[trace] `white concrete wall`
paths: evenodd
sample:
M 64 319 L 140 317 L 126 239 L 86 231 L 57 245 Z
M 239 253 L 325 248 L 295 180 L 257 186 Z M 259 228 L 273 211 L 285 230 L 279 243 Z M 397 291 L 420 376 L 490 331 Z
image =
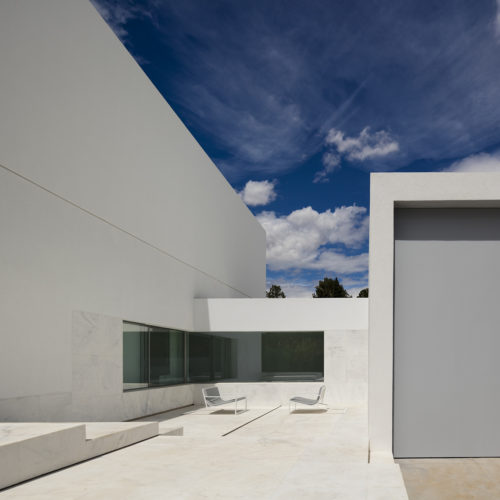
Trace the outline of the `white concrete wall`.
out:
M 76 418 L 73 396 L 72 317 L 74 311 L 88 311 L 94 314 L 188 330 L 193 329 L 193 297 L 261 297 L 265 289 L 265 232 L 93 7 L 87 0 L 7 0 L 0 2 L 0 235 L 0 336 L 0 420 L 42 420 L 58 418 L 60 409 Z M 122 395 L 131 402 L 147 396 Z M 145 391 L 159 399 L 162 390 Z
M 327 387 L 325 401 L 332 406 L 367 406 L 368 352 L 368 299 L 269 299 L 196 299 L 194 324 L 196 331 L 229 332 L 297 331 L 324 331 L 324 382 Z M 248 383 L 237 382 L 233 383 L 217 383 L 221 390 L 245 392 L 251 404 L 263 407 L 271 407 L 277 404 L 287 404 L 289 398 L 300 393 L 312 394 L 323 383 L 311 382 L 294 383 L 280 382 L 256 382 Z M 195 387 L 195 401 L 200 400 L 199 388 Z M 250 354 L 254 360 L 260 357 L 260 352 Z M 238 337 L 243 340 L 246 333 L 239 333 Z
M 274 408 L 281 405 L 288 407 L 289 399 L 295 396 L 300 396 L 312 398 L 316 397 L 322 382 L 221 382 L 214 384 L 197 384 L 194 388 L 194 400 L 196 404 L 204 404 L 201 388 L 215 385 L 218 387 L 222 397 L 229 399 L 239 396 L 246 396 L 248 408 L 254 409 L 259 408 L 265 409 Z M 241 406 L 244 407 L 244 401 Z
M 370 449 L 372 453 L 392 454 L 393 380 L 394 246 L 394 207 L 500 207 L 500 173 L 379 173 L 371 175 L 369 280 L 370 286 L 369 313 L 369 419 Z
M 366 407 L 368 395 L 368 330 L 335 330 L 325 331 L 324 360 L 324 382 L 327 388 L 324 401 L 335 407 Z
M 220 388 L 221 394 L 229 396 L 233 395 L 246 395 L 249 407 L 256 408 L 271 408 L 280 405 L 287 406 L 290 398 L 295 396 L 314 397 L 323 383 L 327 388 L 324 400 L 331 408 L 360 407 L 366 407 L 367 403 L 368 355 L 368 330 L 331 330 L 324 333 L 324 382 L 218 382 L 214 384 Z M 198 384 L 193 386 L 194 403 L 204 404 L 200 389 L 208 384 Z M 239 335 L 244 338 L 245 332 Z
M 269 299 L 196 299 L 194 325 L 196 331 L 308 331 L 343 330 L 366 330 L 368 326 L 368 299 L 346 299 L 342 298 L 332 299 Z

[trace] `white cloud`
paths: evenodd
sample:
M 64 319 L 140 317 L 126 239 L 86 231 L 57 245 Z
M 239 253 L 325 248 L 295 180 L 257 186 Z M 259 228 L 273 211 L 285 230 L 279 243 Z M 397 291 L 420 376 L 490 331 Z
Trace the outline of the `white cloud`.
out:
M 356 298 L 361 290 L 367 287 L 356 287 L 354 288 L 348 288 L 347 291 L 351 297 Z
M 325 144 L 328 149 L 323 158 L 323 162 L 324 168 L 316 173 L 313 180 L 314 183 L 323 182 L 328 182 L 328 175 L 336 170 L 340 168 L 342 157 L 352 162 L 360 162 L 382 157 L 386 156 L 399 151 L 399 143 L 387 131 L 381 130 L 371 134 L 369 127 L 365 127 L 357 137 L 351 137 L 345 136 L 344 132 L 334 128 L 330 129 L 325 138 Z
M 481 153 L 469 156 L 455 162 L 443 170 L 449 172 L 500 172 L 500 151 L 492 154 L 485 153 Z
M 495 22 L 495 31 L 498 38 L 500 39 L 500 0 L 497 0 L 497 6 Z
M 268 290 L 272 283 L 280 285 L 286 296 L 286 298 L 311 298 L 314 291 L 314 285 L 311 283 L 304 283 L 289 281 L 284 281 L 284 282 L 277 280 L 267 284 Z
M 332 152 L 326 152 L 323 156 L 322 161 L 324 168 L 316 173 L 313 181 L 314 183 L 323 182 L 329 182 L 328 175 L 331 173 L 340 168 L 340 156 Z
M 267 239 L 267 264 L 271 270 L 300 269 L 323 270 L 341 274 L 346 274 L 366 271 L 368 264 L 368 254 L 347 255 L 328 246 L 339 244 L 352 248 L 359 248 L 368 238 L 368 220 L 365 207 L 352 206 L 336 208 L 334 212 L 330 210 L 320 213 L 308 206 L 284 216 L 276 216 L 274 212 L 266 211 L 259 214 L 257 218 L 266 231 Z
M 249 206 L 261 206 L 269 204 L 276 199 L 277 195 L 274 189 L 276 182 L 267 180 L 261 181 L 255 181 L 250 180 L 246 184 L 242 191 L 238 193 L 244 202 Z
M 368 274 L 367 274 L 357 279 L 352 279 L 348 277 L 342 280 L 343 285 L 351 296 L 352 297 L 356 298 L 361 290 L 368 287 Z
M 381 130 L 372 134 L 369 127 L 365 127 L 361 132 L 358 137 L 346 137 L 342 131 L 333 128 L 328 133 L 325 141 L 327 145 L 332 145 L 336 147 L 337 151 L 351 161 L 362 161 L 378 157 L 386 156 L 399 150 L 399 144 L 387 131 Z

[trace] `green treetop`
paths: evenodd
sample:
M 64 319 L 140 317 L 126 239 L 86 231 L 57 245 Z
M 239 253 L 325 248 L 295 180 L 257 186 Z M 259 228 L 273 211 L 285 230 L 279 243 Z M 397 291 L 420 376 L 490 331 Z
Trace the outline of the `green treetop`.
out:
M 315 287 L 316 291 L 312 296 L 314 298 L 349 298 L 351 297 L 340 282 L 337 277 L 333 279 L 326 277 L 324 279 L 319 281 L 318 285 Z
M 272 284 L 270 288 L 266 293 L 266 297 L 269 298 L 286 298 L 286 296 L 279 285 L 276 285 Z

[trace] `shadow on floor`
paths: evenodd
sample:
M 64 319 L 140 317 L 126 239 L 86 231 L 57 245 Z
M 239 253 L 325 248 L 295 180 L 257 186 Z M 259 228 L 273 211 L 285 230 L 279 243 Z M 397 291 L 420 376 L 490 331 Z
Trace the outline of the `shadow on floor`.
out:
M 318 409 L 314 410 L 302 409 L 303 410 L 296 409 L 298 410 L 294 410 L 289 414 L 319 414 L 326 413 L 329 411 L 326 409 Z
M 209 412 L 209 415 L 239 415 L 244 413 L 248 413 L 249 410 L 238 410 L 235 414 L 234 410 L 229 410 L 222 409 L 218 410 Z

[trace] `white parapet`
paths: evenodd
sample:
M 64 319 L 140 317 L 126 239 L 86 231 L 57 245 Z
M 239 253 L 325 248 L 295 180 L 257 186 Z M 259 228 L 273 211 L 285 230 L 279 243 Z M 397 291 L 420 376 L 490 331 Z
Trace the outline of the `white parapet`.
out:
M 338 330 L 366 330 L 368 326 L 368 299 L 341 298 L 301 299 L 269 299 L 195 299 L 194 312 L 194 326 L 196 331 L 234 331 L 315 331 Z

